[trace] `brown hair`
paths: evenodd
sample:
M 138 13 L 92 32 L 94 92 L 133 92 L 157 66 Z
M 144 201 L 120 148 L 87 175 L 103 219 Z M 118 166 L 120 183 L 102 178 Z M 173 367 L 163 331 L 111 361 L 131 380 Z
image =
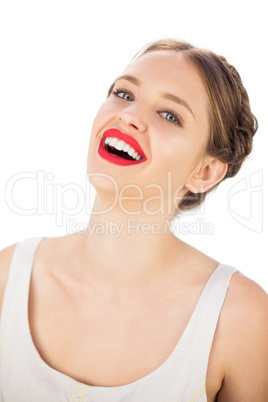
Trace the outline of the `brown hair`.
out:
M 252 149 L 252 143 L 253 137 L 257 130 L 258 126 L 257 120 L 251 111 L 247 92 L 243 85 L 239 74 L 235 68 L 227 62 L 225 58 L 214 53 L 208 50 L 198 48 L 186 42 L 172 39 L 160 40 L 149 44 L 146 48 L 141 50 L 134 58 L 134 60 L 150 52 L 165 50 L 178 52 L 183 54 L 196 67 L 200 74 L 206 89 L 209 101 L 209 109 L 210 133 L 205 153 L 223 162 L 228 164 L 228 169 L 224 179 L 234 176 L 239 170 L 244 160 L 250 153 Z M 199 206 L 204 200 L 206 193 L 193 193 L 189 190 L 179 203 L 179 211 L 188 210 Z

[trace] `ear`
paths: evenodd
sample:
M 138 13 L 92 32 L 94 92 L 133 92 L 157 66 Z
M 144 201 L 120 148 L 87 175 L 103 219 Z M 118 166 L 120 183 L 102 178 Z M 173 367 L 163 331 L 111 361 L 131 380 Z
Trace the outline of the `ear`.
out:
M 228 168 L 228 164 L 220 161 L 213 157 L 208 157 L 205 161 L 200 168 L 194 170 L 187 184 L 184 186 L 193 193 L 204 193 L 210 189 L 222 180 L 225 176 Z

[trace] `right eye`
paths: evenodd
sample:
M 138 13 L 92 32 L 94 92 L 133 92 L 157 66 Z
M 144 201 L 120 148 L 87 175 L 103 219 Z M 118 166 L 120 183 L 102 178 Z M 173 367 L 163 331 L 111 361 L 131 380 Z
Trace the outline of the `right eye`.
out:
M 112 91 L 112 94 L 118 97 L 128 101 L 132 101 L 134 100 L 133 95 L 124 89 L 116 89 Z

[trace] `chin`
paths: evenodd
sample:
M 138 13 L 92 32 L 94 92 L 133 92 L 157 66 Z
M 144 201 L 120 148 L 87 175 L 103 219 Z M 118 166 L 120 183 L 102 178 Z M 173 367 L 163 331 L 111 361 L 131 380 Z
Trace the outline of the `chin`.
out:
M 100 161 L 94 161 L 89 158 L 87 166 L 87 178 L 92 185 L 95 189 L 97 193 L 102 192 L 113 194 L 117 194 L 119 186 L 118 186 L 116 178 L 112 175 L 110 170 L 108 166 L 105 166 L 101 163 L 97 163 Z

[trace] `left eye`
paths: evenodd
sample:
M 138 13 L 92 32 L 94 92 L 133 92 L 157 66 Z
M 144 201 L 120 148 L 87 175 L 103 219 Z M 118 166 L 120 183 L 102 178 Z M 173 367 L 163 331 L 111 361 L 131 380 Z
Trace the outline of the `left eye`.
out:
M 174 114 L 167 111 L 159 113 L 168 121 L 172 123 L 179 124 L 180 124 L 180 119 L 175 115 Z
M 127 92 L 126 91 L 117 89 L 118 90 L 114 90 L 112 93 L 116 96 L 128 101 L 132 101 L 134 100 L 132 96 Z

